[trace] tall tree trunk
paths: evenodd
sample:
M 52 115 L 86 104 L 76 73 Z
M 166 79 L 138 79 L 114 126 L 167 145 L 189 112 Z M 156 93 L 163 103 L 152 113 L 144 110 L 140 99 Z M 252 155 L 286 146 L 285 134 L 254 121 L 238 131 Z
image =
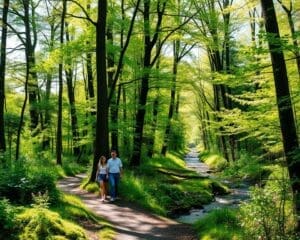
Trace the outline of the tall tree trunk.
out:
M 79 138 L 78 125 L 77 114 L 75 100 L 74 88 L 73 77 L 73 73 L 72 60 L 69 55 L 68 57 L 67 55 L 65 62 L 66 62 L 65 66 L 65 73 L 67 85 L 68 95 L 70 107 L 71 123 L 72 134 L 72 138 L 73 154 L 78 157 L 80 154 Z M 70 38 L 68 28 L 68 23 L 66 23 L 66 41 L 70 43 Z
M 109 152 L 108 127 L 108 104 L 107 83 L 106 60 L 105 55 L 106 57 L 106 29 L 107 7 L 107 0 L 98 0 L 98 18 L 96 26 L 96 59 L 97 81 L 97 109 L 96 132 L 96 136 L 94 146 L 94 154 L 93 167 L 92 172 L 90 177 L 90 181 L 94 181 L 96 176 L 97 166 L 99 159 L 101 155 L 108 156 Z
M 51 73 L 47 73 L 46 78 L 46 82 L 45 99 L 44 99 L 46 107 L 45 112 L 44 122 L 43 129 L 43 133 L 42 148 L 44 149 L 49 148 L 50 144 L 50 136 L 49 138 L 50 133 L 50 129 L 51 117 L 50 108 L 48 107 L 50 103 L 50 99 L 52 80 L 52 75 Z M 51 20 L 50 25 L 50 38 L 49 51 L 51 51 L 54 49 L 55 33 L 56 28 L 53 22 Z
M 58 165 L 62 165 L 62 102 L 63 82 L 63 64 L 64 60 L 63 59 L 63 55 L 61 55 L 61 57 L 59 65 L 59 76 L 58 97 L 58 105 L 57 120 L 57 124 L 56 145 L 56 160 Z M 60 43 L 62 49 L 64 42 L 64 34 L 65 18 L 66 14 L 67 0 L 63 0 L 62 4 L 63 4 L 61 19 Z
M 282 136 L 284 152 L 286 160 L 291 181 L 291 184 L 295 200 L 298 219 L 300 215 L 300 199 L 299 195 L 300 189 L 300 161 L 294 158 L 295 151 L 299 151 L 299 147 L 296 130 L 295 121 L 294 119 L 288 80 L 286 66 L 283 52 L 282 52 L 280 35 L 277 21 L 273 1 L 271 0 L 261 0 L 262 7 L 264 15 L 266 31 L 270 38 L 268 41 L 271 57 L 274 78 L 278 111 Z M 298 223 L 298 229 L 300 226 L 298 221 Z
M 156 130 L 157 126 L 158 114 L 159 100 L 159 96 L 157 95 L 153 103 L 152 120 L 150 126 L 150 133 L 148 138 L 147 147 L 147 156 L 151 159 L 154 153 L 155 135 Z
M 149 88 L 149 82 L 150 72 L 152 67 L 154 63 L 151 64 L 151 53 L 153 48 L 157 42 L 159 38 L 159 32 L 162 22 L 163 15 L 165 10 L 166 3 L 167 2 L 163 0 L 161 10 L 160 7 L 160 2 L 157 2 L 158 16 L 156 26 L 156 31 L 153 36 L 152 41 L 150 35 L 150 0 L 144 0 L 144 9 L 143 13 L 144 21 L 144 49 L 143 70 L 141 82 L 141 87 L 140 92 L 138 98 L 138 107 L 135 122 L 135 128 L 133 142 L 133 152 L 130 161 L 131 166 L 140 166 L 140 160 L 141 156 L 143 135 L 145 114 L 146 112 L 146 105 Z
M 2 28 L 0 56 L 0 152 L 6 152 L 5 131 L 4 115 L 5 97 L 5 82 L 6 62 L 6 50 L 7 30 L 7 20 L 9 5 L 9 0 L 4 0 L 3 4 L 2 17 Z
M 149 89 L 149 78 L 150 72 L 151 54 L 152 48 L 150 36 L 150 0 L 144 0 L 144 10 L 143 14 L 144 20 L 144 50 L 143 69 L 144 67 L 142 78 L 141 89 L 139 94 L 138 105 L 138 111 L 137 109 L 135 128 L 133 144 L 133 153 L 130 162 L 131 166 L 139 166 L 140 162 L 142 142 L 143 137 L 144 121 L 146 111 L 145 106 L 147 101 L 147 97 Z
M 37 35 L 35 27 L 34 19 L 30 17 L 30 5 L 31 1 L 23 0 L 24 14 L 24 20 L 26 40 L 25 47 L 26 56 L 26 60 L 30 68 L 29 72 L 28 91 L 29 95 L 30 113 L 31 124 L 30 125 L 31 130 L 35 130 L 37 128 L 39 119 L 39 113 L 37 108 L 38 98 L 38 91 L 37 74 L 35 68 L 36 63 L 35 62 L 35 50 L 37 39 Z M 34 9 L 31 9 L 33 15 L 34 13 Z M 32 38 L 33 35 L 33 40 Z
M 175 40 L 173 44 L 173 55 L 174 53 L 173 60 L 173 68 L 172 75 L 173 73 L 172 79 L 171 88 L 169 109 L 167 123 L 165 131 L 164 139 L 162 149 L 161 148 L 161 153 L 164 157 L 165 156 L 167 151 L 169 139 L 170 138 L 171 126 L 171 119 L 172 121 L 175 105 L 176 85 L 177 71 L 179 60 L 179 55 L 178 57 L 179 51 L 179 46 L 180 44 L 179 40 Z
M 114 66 L 115 68 L 114 54 L 112 51 L 108 51 L 107 56 L 107 63 L 109 71 L 108 72 L 108 86 L 111 92 L 113 92 L 112 97 L 110 101 L 109 108 L 110 106 L 110 126 L 111 144 L 111 148 L 117 150 L 118 152 L 118 120 L 117 115 L 118 117 L 118 112 L 116 96 L 115 91 L 111 90 L 113 86 L 114 78 Z M 107 29 L 107 40 L 109 45 L 113 46 L 114 42 L 113 35 L 113 30 L 111 25 Z M 122 50 L 122 45 L 121 48 Z
M 128 119 L 127 114 L 127 105 L 126 90 L 124 86 L 122 85 L 120 86 L 122 93 L 122 98 L 123 112 L 122 110 L 123 123 L 126 127 L 127 126 L 128 122 L 127 124 Z M 128 149 L 129 150 L 131 148 L 129 136 L 129 131 L 126 129 L 128 128 L 124 128 L 123 133 L 123 152 L 125 149 L 128 155 L 129 153 Z
M 86 45 L 89 50 L 87 51 L 86 55 L 86 59 L 87 77 L 88 95 L 90 100 L 93 100 L 95 96 L 94 89 L 93 68 L 92 70 L 92 54 L 91 51 L 93 50 L 89 48 L 90 44 L 90 40 L 86 41 Z M 90 8 L 91 8 L 90 4 L 90 0 L 89 0 L 87 4 L 87 12 L 90 13 Z M 91 111 L 92 115 L 94 115 L 96 114 L 95 111 Z

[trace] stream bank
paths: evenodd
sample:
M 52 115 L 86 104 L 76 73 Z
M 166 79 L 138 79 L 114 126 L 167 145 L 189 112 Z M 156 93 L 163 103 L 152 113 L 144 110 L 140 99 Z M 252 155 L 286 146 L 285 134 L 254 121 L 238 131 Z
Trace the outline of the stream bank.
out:
M 226 195 L 216 195 L 213 202 L 206 204 L 201 208 L 197 208 L 191 209 L 187 214 L 183 214 L 175 218 L 178 221 L 184 223 L 192 224 L 206 216 L 210 212 L 216 209 L 227 208 L 235 208 L 239 206 L 243 202 L 249 200 L 249 189 L 250 185 L 245 182 L 239 183 L 239 186 L 231 182 L 225 180 L 221 180 L 221 182 L 227 185 L 230 189 L 230 193 Z M 192 149 L 185 157 L 186 166 L 191 169 L 192 169 L 200 175 L 205 176 L 211 178 L 217 178 L 213 174 L 208 165 L 202 162 L 199 158 L 199 153 L 196 149 Z

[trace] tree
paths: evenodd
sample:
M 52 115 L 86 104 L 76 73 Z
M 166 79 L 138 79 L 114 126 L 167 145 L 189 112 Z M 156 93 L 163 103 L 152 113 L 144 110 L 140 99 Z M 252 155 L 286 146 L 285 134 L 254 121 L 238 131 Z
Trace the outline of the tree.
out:
M 265 21 L 265 26 L 267 34 L 267 39 L 270 52 L 273 71 L 275 85 L 277 104 L 279 116 L 283 145 L 284 152 L 290 177 L 291 181 L 291 184 L 295 199 L 297 214 L 299 217 L 300 213 L 300 200 L 299 196 L 300 188 L 300 161 L 294 158 L 295 151 L 299 151 L 299 147 L 298 142 L 294 117 L 293 112 L 286 66 L 283 52 L 282 51 L 282 46 L 274 5 L 272 0 L 261 0 L 262 7 Z M 297 227 L 300 227 L 299 223 Z
M 60 57 L 59 70 L 59 76 L 58 97 L 58 103 L 57 118 L 56 149 L 56 160 L 57 164 L 62 165 L 62 102 L 63 82 L 63 57 L 62 53 Z M 60 41 L 60 45 L 62 49 L 64 42 L 65 21 L 67 4 L 67 0 L 63 0 L 62 5 L 63 3 L 62 9 L 61 18 Z
M 27 68 L 30 70 L 26 73 L 29 75 L 28 86 L 28 90 L 30 109 L 30 116 L 31 122 L 30 127 L 32 131 L 36 130 L 39 122 L 39 113 L 37 105 L 38 103 L 38 94 L 39 96 L 38 87 L 38 80 L 36 68 L 36 62 L 35 51 L 37 43 L 37 34 L 36 13 L 36 9 L 40 2 L 36 3 L 32 0 L 20 0 L 13 5 L 12 6 L 12 13 L 16 16 L 20 18 L 24 25 L 21 27 L 25 27 L 24 34 L 22 43 L 25 48 L 25 55 Z M 20 32 L 16 34 L 23 35 Z M 23 13 L 19 11 L 22 9 Z M 37 131 L 33 133 L 38 133 L 38 131 Z
M 151 40 L 150 15 L 150 0 L 144 0 L 144 8 L 143 12 L 144 24 L 144 44 L 143 65 L 143 69 L 141 87 L 138 98 L 138 106 L 135 123 L 135 127 L 133 145 L 133 151 L 130 162 L 132 166 L 140 166 L 141 149 L 143 140 L 143 136 L 144 122 L 146 111 L 145 107 L 149 90 L 149 82 L 150 72 L 153 65 L 153 60 L 151 63 L 151 53 L 158 39 L 159 33 L 161 27 L 163 16 L 166 6 L 167 1 L 157 1 L 157 19 L 155 31 Z
M 0 152 L 5 152 L 6 150 L 5 134 L 3 133 L 5 132 L 4 115 L 5 93 L 5 79 L 6 59 L 6 50 L 7 30 L 7 20 L 9 5 L 9 0 L 4 0 L 3 2 L 2 23 L 2 28 L 0 56 L 0 134 Z
M 96 60 L 97 82 L 97 100 L 96 135 L 94 145 L 94 156 L 92 173 L 89 181 L 94 181 L 96 176 L 97 166 L 100 156 L 108 156 L 109 154 L 108 126 L 108 108 L 107 73 L 106 58 L 103 56 L 106 56 L 106 36 L 107 4 L 107 0 L 98 0 L 98 16 L 96 26 Z
M 78 125 L 78 121 L 76 107 L 75 95 L 74 91 L 73 68 L 74 64 L 72 60 L 72 54 L 70 51 L 65 58 L 65 73 L 67 85 L 67 89 L 70 108 L 71 122 L 72 134 L 73 150 L 73 154 L 78 157 L 80 154 L 79 138 Z M 68 27 L 69 26 L 67 22 L 65 23 L 66 33 L 66 39 L 67 43 L 70 43 L 70 35 Z
M 293 2 L 292 0 L 289 1 L 289 8 L 281 1 L 283 0 L 277 0 L 280 4 L 285 12 L 286 12 L 288 18 L 289 28 L 290 26 L 291 35 L 293 43 L 294 48 L 293 51 L 294 55 L 295 55 L 298 72 L 299 78 L 300 76 L 300 52 L 298 43 L 296 30 L 295 26 L 295 22 L 293 16 L 294 13 Z

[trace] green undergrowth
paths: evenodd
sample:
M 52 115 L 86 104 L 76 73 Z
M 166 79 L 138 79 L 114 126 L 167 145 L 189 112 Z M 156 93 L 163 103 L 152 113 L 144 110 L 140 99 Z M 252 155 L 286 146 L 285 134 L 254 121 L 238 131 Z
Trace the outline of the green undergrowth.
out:
M 0 169 L 1 178 L 0 181 L 0 239 L 14 240 L 17 239 L 30 239 L 34 240 L 55 239 L 59 240 L 68 239 L 90 239 L 85 230 L 90 230 L 103 239 L 113 239 L 114 231 L 110 225 L 87 210 L 78 198 L 60 192 L 56 187 L 56 181 L 59 179 L 69 175 L 74 175 L 87 169 L 81 166 L 72 159 L 68 158 L 63 158 L 63 166 L 57 166 L 53 160 L 45 159 L 31 159 L 21 158 L 19 162 L 9 167 Z
M 227 162 L 223 157 L 216 153 L 212 153 L 204 151 L 199 156 L 202 161 L 209 165 L 211 169 L 217 171 L 222 178 L 228 178 L 236 183 L 246 181 L 253 183 L 258 183 L 265 179 L 267 179 L 271 172 L 266 163 L 264 163 L 262 159 L 242 152 L 239 157 L 239 158 L 234 161 Z
M 96 230 L 98 236 L 104 237 L 109 240 L 114 238 L 114 232 L 112 226 L 108 222 L 96 215 L 86 208 L 82 202 L 78 197 L 68 194 L 64 194 L 62 199 L 60 203 L 51 208 L 54 211 L 60 214 L 61 217 L 69 220 L 76 223 L 81 226 L 88 229 L 92 228 L 94 232 Z
M 79 198 L 71 195 L 61 195 L 61 199 L 53 206 L 48 202 L 49 198 L 46 193 L 45 195 L 39 194 L 33 198 L 35 198 L 35 202 L 29 207 L 11 205 L 7 200 L 0 200 L 0 209 L 3 214 L 0 214 L 0 220 L 1 226 L 0 239 L 15 240 L 15 239 L 24 240 L 30 239 L 33 240 L 78 240 L 91 239 L 85 230 L 90 230 L 98 237 L 102 239 L 113 239 L 115 234 L 111 225 L 104 220 L 90 212 L 84 205 Z
M 262 160 L 245 154 L 241 154 L 241 158 L 230 164 L 224 169 L 222 174 L 220 174 L 221 178 L 225 177 L 231 179 L 234 184 L 245 181 L 251 184 L 249 200 L 241 203 L 240 208 L 234 209 L 222 209 L 214 210 L 205 217 L 197 222 L 195 225 L 200 240 L 210 240 L 215 239 L 230 240 L 239 239 L 243 240 L 254 239 L 286 239 L 293 240 L 300 239 L 298 235 L 294 232 L 295 226 L 295 220 L 292 195 L 287 171 L 286 167 L 279 164 L 270 164 L 262 162 Z
M 225 187 L 210 179 L 201 177 L 193 171 L 186 169 L 184 160 L 182 155 L 174 154 L 168 154 L 166 158 L 158 157 L 145 160 L 141 166 L 133 171 L 124 178 L 122 184 L 121 192 L 127 200 L 137 202 L 141 205 L 157 213 L 164 215 L 175 215 L 185 212 L 194 207 L 199 207 L 206 203 L 212 201 L 214 193 L 219 192 L 227 192 Z
M 223 157 L 219 154 L 213 153 L 206 151 L 202 151 L 199 156 L 199 159 L 204 162 L 214 171 L 220 171 L 224 169 L 228 166 L 228 163 L 224 157 Z
M 195 223 L 195 227 L 199 235 L 199 240 L 236 240 L 245 239 L 243 236 L 243 232 L 241 227 L 239 223 L 239 220 L 237 216 L 237 210 L 224 208 L 225 209 L 218 209 L 211 212 L 207 216 Z
M 214 194 L 227 192 L 227 188 L 218 182 L 208 178 L 199 176 L 198 174 L 185 168 L 185 163 L 182 155 L 176 154 L 168 154 L 167 157 L 157 157 L 149 159 L 144 159 L 140 167 L 133 169 L 125 169 L 120 185 L 119 191 L 122 198 L 127 201 L 133 202 L 155 213 L 165 216 L 171 216 L 185 212 L 194 207 L 199 207 L 213 200 Z M 86 185 L 86 188 L 94 192 L 98 191 L 98 187 L 94 183 Z

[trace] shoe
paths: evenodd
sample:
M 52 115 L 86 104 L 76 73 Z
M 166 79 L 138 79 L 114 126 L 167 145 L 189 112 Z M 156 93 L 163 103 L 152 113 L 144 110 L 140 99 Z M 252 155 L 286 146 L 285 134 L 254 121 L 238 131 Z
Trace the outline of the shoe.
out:
M 111 197 L 110 202 L 114 202 L 115 200 L 116 199 L 112 198 Z
M 106 199 L 103 198 L 101 198 L 100 201 L 102 202 Z

